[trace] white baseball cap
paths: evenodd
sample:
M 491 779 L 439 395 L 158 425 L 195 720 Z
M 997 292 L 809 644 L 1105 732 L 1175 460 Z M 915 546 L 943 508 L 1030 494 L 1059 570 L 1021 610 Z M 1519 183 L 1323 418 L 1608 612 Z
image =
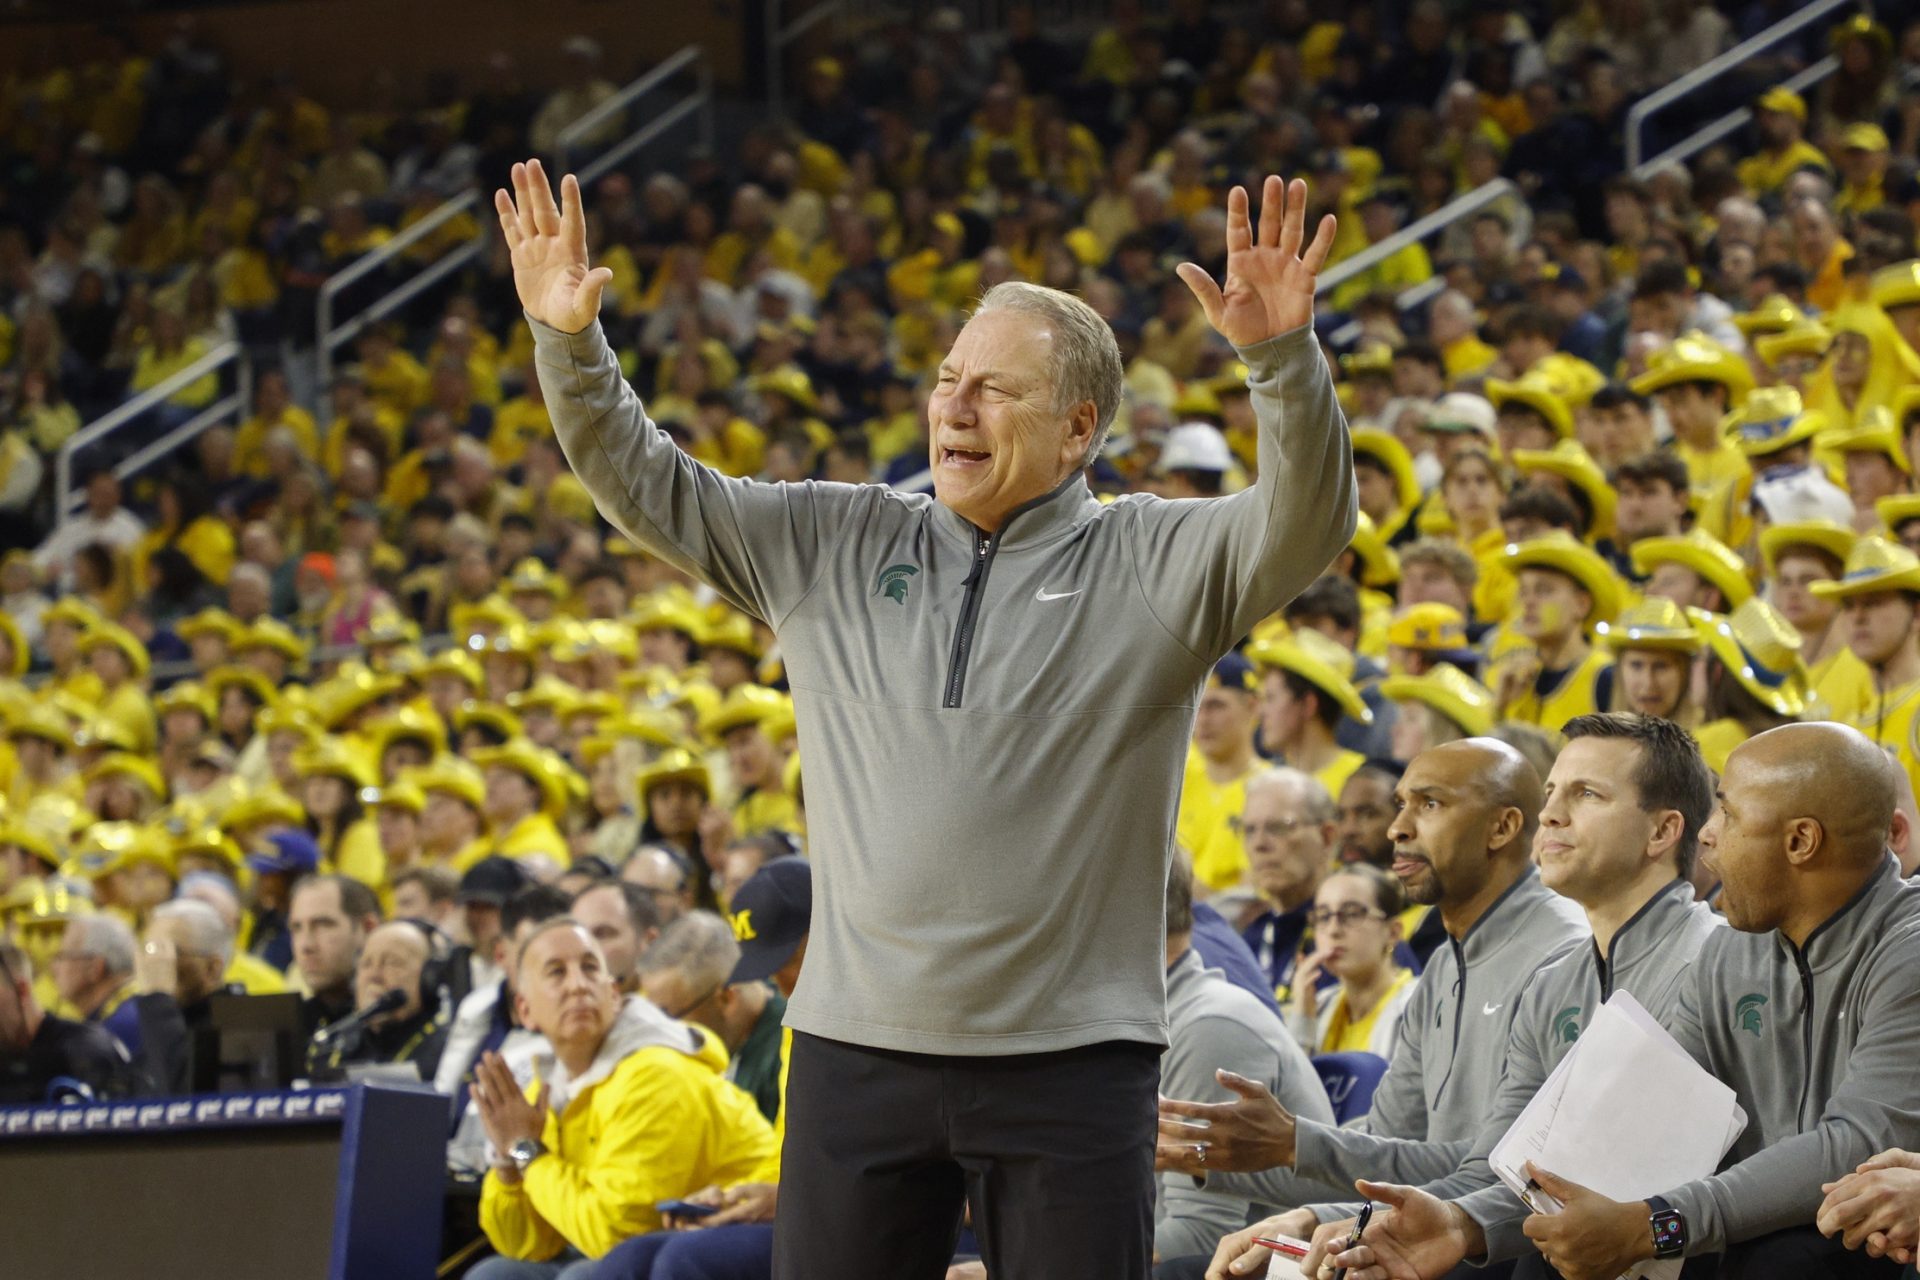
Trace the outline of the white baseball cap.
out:
M 1157 464 L 1159 472 L 1186 470 L 1225 472 L 1231 468 L 1234 458 L 1224 436 L 1217 427 L 1203 423 L 1188 423 L 1174 427 L 1166 434 Z
M 1797 523 L 1823 519 L 1846 526 L 1851 524 L 1854 513 L 1852 501 L 1846 491 L 1839 488 L 1817 467 L 1809 465 L 1791 469 L 1777 468 L 1764 473 L 1753 489 L 1752 499 L 1755 507 L 1764 511 L 1772 524 Z
M 1489 400 L 1480 395 L 1464 392 L 1453 392 L 1440 397 L 1429 410 L 1428 425 L 1432 430 L 1467 429 L 1492 439 L 1495 435 L 1497 411 Z

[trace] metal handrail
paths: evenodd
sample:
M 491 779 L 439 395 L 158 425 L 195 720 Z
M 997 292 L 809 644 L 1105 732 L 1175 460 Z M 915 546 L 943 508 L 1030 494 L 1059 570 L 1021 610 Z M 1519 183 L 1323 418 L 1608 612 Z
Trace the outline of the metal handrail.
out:
M 200 358 L 81 428 L 60 445 L 55 457 L 56 525 L 66 525 L 73 512 L 72 471 L 73 458 L 81 450 L 99 441 L 154 409 L 180 391 L 242 357 L 244 350 L 236 340 L 222 341 Z M 125 471 L 115 468 L 118 474 L 130 474 L 132 467 Z
M 1323 295 L 1377 265 L 1410 244 L 1422 241 L 1508 194 L 1519 194 L 1520 188 L 1507 178 L 1496 178 L 1465 194 L 1322 272 L 1316 284 L 1316 295 Z
M 420 220 L 358 258 L 341 271 L 327 277 L 317 292 L 315 329 L 317 386 L 324 397 L 331 387 L 333 351 L 355 337 L 371 322 L 370 312 L 393 297 L 392 292 L 355 318 L 336 325 L 334 311 L 339 294 L 402 254 L 460 214 L 479 207 L 479 191 L 471 190 L 444 202 Z M 440 267 L 444 261 L 457 254 L 477 252 L 478 237 L 436 260 L 428 270 Z
M 1643 132 L 1647 119 L 1668 105 L 1804 28 L 1843 8 L 1860 6 L 1862 0 L 1814 0 L 1801 9 L 1636 102 L 1629 110 L 1624 126 L 1626 168 L 1637 173 L 1642 164 Z
M 1685 161 L 1702 150 L 1744 127 L 1753 119 L 1751 107 L 1740 107 L 1705 125 L 1658 155 L 1642 162 L 1631 170 L 1633 177 L 1644 179 L 1665 165 Z M 1782 83 L 1780 87 L 1801 93 L 1828 78 L 1840 68 L 1837 55 L 1828 55 Z
M 565 127 L 555 139 L 554 165 L 556 172 L 567 173 L 570 153 L 578 140 L 590 133 L 611 117 L 626 110 L 633 102 L 691 65 L 701 64 L 704 76 L 703 49 L 699 44 L 685 47 Z
M 766 79 L 769 113 L 776 117 L 783 115 L 784 61 L 787 48 L 809 30 L 842 9 L 844 0 L 822 0 L 807 12 L 788 25 L 782 25 L 783 0 L 766 0 L 764 25 L 767 47 Z

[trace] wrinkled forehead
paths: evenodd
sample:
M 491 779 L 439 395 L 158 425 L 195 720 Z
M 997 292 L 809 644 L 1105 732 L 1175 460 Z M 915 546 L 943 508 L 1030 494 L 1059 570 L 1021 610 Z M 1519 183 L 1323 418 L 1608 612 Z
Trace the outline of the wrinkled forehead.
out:
M 968 321 L 954 342 L 944 363 L 957 371 L 976 373 L 993 370 L 1038 380 L 1046 376 L 1051 356 L 1053 336 L 1050 324 L 1043 316 L 1021 311 L 1004 309 L 977 314 Z

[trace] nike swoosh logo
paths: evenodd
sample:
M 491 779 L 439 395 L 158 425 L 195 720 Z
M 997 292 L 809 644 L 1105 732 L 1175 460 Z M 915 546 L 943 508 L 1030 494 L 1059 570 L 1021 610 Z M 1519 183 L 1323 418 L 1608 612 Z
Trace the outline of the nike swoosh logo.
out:
M 1483 1007 L 1483 1014 L 1487 1015 L 1491 1015 L 1498 1011 L 1501 1006 L 1500 1004 L 1485 1004 Z
M 1039 601 L 1044 602 L 1067 598 L 1080 594 L 1085 589 L 1076 589 L 1072 591 L 1058 592 L 1049 592 L 1043 588 L 1037 591 L 1035 598 Z

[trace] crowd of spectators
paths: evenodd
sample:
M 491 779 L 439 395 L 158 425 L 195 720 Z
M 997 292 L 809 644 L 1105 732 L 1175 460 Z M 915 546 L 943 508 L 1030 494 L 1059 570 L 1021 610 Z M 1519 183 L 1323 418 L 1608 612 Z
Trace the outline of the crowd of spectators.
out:
M 649 412 L 692 457 L 732 476 L 928 487 L 925 398 L 972 299 L 1016 278 L 1077 292 L 1113 327 L 1126 363 L 1126 396 L 1094 488 L 1200 499 L 1244 488 L 1258 465 L 1246 376 L 1171 267 L 1224 267 L 1227 189 L 1296 173 L 1340 227 L 1330 269 L 1498 176 L 1517 191 L 1337 282 L 1316 321 L 1353 435 L 1361 530 L 1332 570 L 1218 668 L 1198 707 L 1169 894 L 1169 981 L 1212 1034 L 1204 1053 L 1278 1054 L 1269 1086 L 1303 1116 L 1325 1106 L 1302 1059 L 1332 1051 L 1398 1059 L 1403 1014 L 1447 934 L 1442 909 L 1406 890 L 1388 833 L 1408 763 L 1464 738 L 1498 737 L 1546 779 L 1569 721 L 1616 709 L 1680 724 L 1716 771 L 1755 733 L 1805 719 L 1851 723 L 1900 761 L 1903 821 L 1920 777 L 1920 242 L 1920 31 L 1892 8 L 1774 51 L 1747 130 L 1641 176 L 1624 171 L 1623 117 L 1633 101 L 1788 12 L 1783 3 L 1325 4 L 1280 0 L 1228 16 L 1197 0 L 1150 19 L 1124 0 L 1082 40 L 1013 5 L 1004 32 L 968 32 L 952 13 L 875 26 L 805 64 L 790 119 L 758 122 L 725 148 L 603 178 L 586 194 L 590 252 L 613 275 L 601 323 Z M 101 1092 L 185 1090 L 195 1077 L 189 1032 L 224 993 L 300 992 L 315 1074 L 406 1063 L 453 1099 L 449 1167 L 489 1179 L 480 1217 L 498 1251 L 560 1271 L 661 1226 L 659 1200 L 705 1196 L 730 1224 L 765 1224 L 776 1199 L 782 1005 L 804 946 L 756 962 L 737 913 L 806 865 L 805 782 L 773 632 L 607 527 L 559 450 L 500 246 L 417 306 L 363 332 L 326 387 L 312 382 L 313 296 L 325 278 L 466 189 L 492 186 L 613 90 L 602 49 L 569 40 L 567 82 L 534 91 L 508 56 L 417 92 L 376 71 L 353 103 L 319 104 L 288 77 L 247 84 L 186 24 L 155 51 L 103 31 L 97 57 L 0 84 L 0 633 L 0 921 L 7 931 L 0 1051 L 59 1034 Z M 55 520 L 52 455 L 89 419 L 232 338 L 249 351 L 252 403 L 128 483 L 84 455 L 82 509 Z M 613 1135 L 636 1165 L 586 1204 L 511 1151 L 520 1138 L 574 1147 Z M 1262 1200 L 1167 1183 L 1168 1251 L 1201 1252 Z M 693 1154 L 631 1099 L 679 1089 L 714 1141 Z M 211 375 L 154 408 L 129 441 L 186 421 L 222 393 Z M 386 282 L 488 228 L 456 220 L 392 265 Z M 1773 82 L 1831 49 L 1843 70 L 1803 96 Z M 566 982 L 593 989 L 595 1018 L 556 1032 Z M 539 1061 L 554 1094 L 543 1112 L 519 1095 Z M 334 1037 L 324 1029 L 389 996 L 390 1008 Z M 31 1054 L 0 1089 L 28 1097 Z M 656 1241 L 621 1265 L 667 1268 Z

